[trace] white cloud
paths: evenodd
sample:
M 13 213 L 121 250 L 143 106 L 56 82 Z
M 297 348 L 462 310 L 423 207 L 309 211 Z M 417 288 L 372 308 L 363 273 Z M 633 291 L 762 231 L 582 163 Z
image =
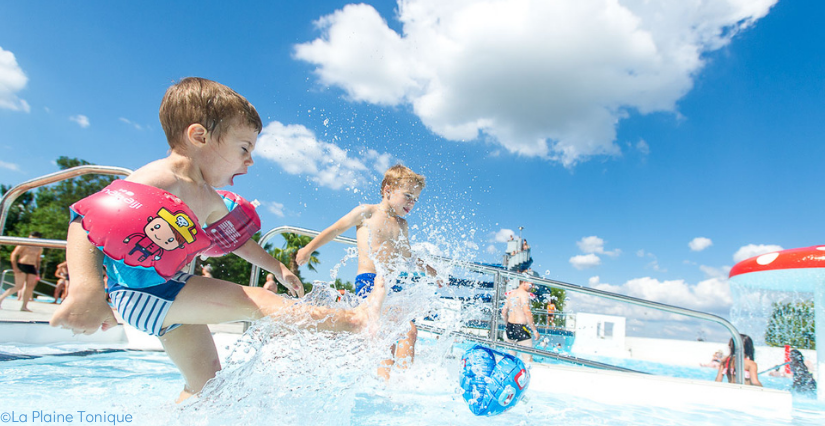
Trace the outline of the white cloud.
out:
M 485 251 L 490 254 L 496 254 L 498 251 L 496 247 L 493 245 L 491 244 L 486 247 Z
M 590 237 L 585 237 L 576 243 L 582 252 L 587 253 L 591 253 L 602 254 L 607 255 L 613 257 L 617 256 L 622 253 L 620 249 L 609 251 L 604 251 L 604 240 L 596 236 L 588 236 Z
M 711 239 L 703 237 L 697 237 L 690 241 L 688 245 L 691 250 L 698 252 L 703 250 L 709 247 L 713 244 Z
M 12 163 L 5 162 L 1 160 L 0 161 L 0 168 L 2 168 L 14 171 L 20 171 L 20 169 L 19 165 Z
M 322 84 L 341 87 L 352 101 L 386 105 L 409 105 L 427 127 L 443 137 L 456 141 L 492 139 L 510 152 L 526 156 L 536 156 L 571 166 L 593 155 L 617 155 L 616 126 L 631 110 L 644 114 L 659 111 L 676 113 L 676 102 L 692 89 L 693 80 L 704 66 L 704 54 L 727 45 L 734 36 L 766 15 L 777 0 L 738 0 L 654 2 L 643 0 L 580 0 L 573 2 L 552 2 L 544 0 L 398 0 L 397 17 L 403 27 L 400 33 L 393 31 L 373 7 L 365 4 L 349 5 L 316 21 L 322 37 L 295 46 L 294 57 L 316 65 L 315 73 Z
M 142 130 L 143 128 L 142 126 L 126 118 L 122 117 L 120 117 L 119 120 L 133 127 L 138 130 Z
M 699 268 L 708 278 L 727 279 L 729 272 L 731 268 L 726 266 L 720 268 L 712 267 L 704 265 L 700 265 Z
M 75 122 L 82 128 L 86 128 L 90 126 L 90 123 L 88 117 L 84 115 L 75 115 L 77 116 L 73 116 L 69 117 L 69 120 Z
M 264 205 L 269 212 L 279 217 L 285 217 L 284 210 L 284 204 L 276 202 L 263 202 Z
M 359 188 L 374 178 L 382 176 L 393 160 L 392 154 L 380 153 L 371 149 L 358 154 L 358 158 L 351 156 L 349 152 L 332 143 L 319 141 L 312 131 L 301 125 L 285 125 L 276 120 L 265 126 L 258 140 L 256 154 L 280 165 L 287 173 L 308 176 L 310 180 L 322 186 L 337 190 L 346 187 Z
M 752 257 L 767 253 L 783 250 L 782 246 L 776 245 L 762 245 L 750 244 L 739 248 L 733 256 L 734 262 L 739 262 Z
M 570 264 L 574 267 L 579 270 L 590 268 L 597 266 L 601 264 L 601 259 L 597 255 L 590 253 L 592 254 L 580 255 L 574 256 L 569 259 Z
M 601 283 L 598 276 L 590 278 L 590 287 L 608 292 L 627 295 L 636 298 L 727 316 L 732 305 L 732 299 L 729 285 L 727 280 L 723 278 L 710 278 L 693 285 L 681 280 L 668 280 L 662 281 L 649 277 L 638 278 L 632 279 L 621 285 L 613 285 L 605 283 Z M 687 321 L 688 317 L 640 307 L 624 303 L 619 303 L 592 296 L 575 294 L 579 308 L 585 311 L 623 316 L 645 320 L 666 320 Z
M 0 108 L 26 112 L 30 112 L 30 106 L 26 101 L 18 97 L 17 93 L 24 89 L 27 83 L 28 78 L 19 66 L 13 53 L 5 50 L 0 47 Z
M 492 235 L 491 242 L 497 242 L 502 243 L 506 242 L 510 240 L 510 238 L 514 236 L 514 230 L 503 228 L 496 232 Z

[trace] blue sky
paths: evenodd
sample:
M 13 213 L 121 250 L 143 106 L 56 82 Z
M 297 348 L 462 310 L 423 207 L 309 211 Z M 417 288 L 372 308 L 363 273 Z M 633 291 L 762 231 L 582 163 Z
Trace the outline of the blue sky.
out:
M 336 1 L 238 5 L 195 2 L 5 2 L 0 5 L 0 183 L 13 184 L 57 170 L 54 161 L 60 154 L 133 169 L 165 155 L 167 147 L 156 114 L 165 87 L 190 74 L 220 81 L 245 95 L 257 108 L 265 123 L 254 168 L 234 186 L 238 193 L 261 201 L 265 229 L 286 223 L 321 230 L 360 202 L 377 202 L 379 171 L 398 160 L 427 176 L 428 186 L 410 219 L 418 242 L 429 241 L 442 251 L 493 262 L 505 245 L 496 239 L 521 226 L 533 249 L 536 270 L 548 277 L 726 315 L 732 305 L 725 277 L 736 259 L 765 251 L 821 244 L 821 171 L 825 117 L 825 30 L 816 21 L 825 7 L 816 2 L 752 1 L 665 2 L 588 0 L 576 2 L 403 0 L 350 5 Z M 342 254 L 326 247 L 322 252 L 322 279 Z M 676 324 L 670 332 L 693 333 Z

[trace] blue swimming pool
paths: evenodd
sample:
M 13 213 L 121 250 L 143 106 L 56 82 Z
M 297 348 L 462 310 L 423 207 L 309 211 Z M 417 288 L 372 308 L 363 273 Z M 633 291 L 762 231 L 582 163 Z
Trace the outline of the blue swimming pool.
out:
M 573 397 L 547 383 L 533 383 L 524 400 L 511 411 L 494 418 L 478 418 L 470 412 L 457 390 L 457 359 L 446 356 L 436 344 L 421 344 L 419 358 L 414 367 L 385 384 L 366 374 L 359 376 L 346 373 L 330 380 L 342 383 L 340 387 L 325 386 L 314 389 L 312 381 L 305 383 L 306 391 L 298 402 L 279 392 L 280 384 L 288 381 L 293 387 L 297 376 L 318 377 L 320 366 L 292 363 L 294 371 L 286 372 L 265 361 L 236 364 L 228 376 L 243 376 L 236 382 L 246 386 L 242 393 L 229 394 L 209 393 L 203 400 L 178 406 L 172 403 L 182 386 L 182 379 L 174 366 L 162 352 L 124 351 L 95 353 L 76 346 L 28 347 L 24 346 L 0 347 L 0 352 L 16 354 L 18 358 L 0 362 L 0 414 L 23 424 L 37 424 L 35 417 L 53 419 L 72 414 L 74 421 L 59 424 L 78 423 L 78 416 L 87 416 L 87 423 L 98 424 L 172 425 L 279 424 L 382 425 L 386 424 L 415 425 L 542 425 L 549 424 L 602 425 L 666 425 L 725 424 L 820 425 L 825 423 L 825 405 L 809 399 L 795 398 L 792 418 L 767 422 L 764 418 L 722 409 L 673 406 L 675 408 L 647 407 L 642 400 L 638 405 L 599 404 L 589 399 Z M 676 367 L 660 364 L 601 359 L 637 369 L 710 380 L 714 374 L 712 369 Z M 787 379 L 765 378 L 766 385 L 781 389 L 788 386 Z M 350 367 L 342 363 L 331 371 L 343 371 Z M 64 355 L 84 349 L 86 355 Z M 277 353 L 289 353 L 288 348 L 279 348 Z

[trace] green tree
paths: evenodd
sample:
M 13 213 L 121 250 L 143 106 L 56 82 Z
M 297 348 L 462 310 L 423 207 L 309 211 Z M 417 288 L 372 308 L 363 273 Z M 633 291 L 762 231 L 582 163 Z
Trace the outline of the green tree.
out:
M 25 231 L 20 231 L 21 228 L 26 227 L 31 223 L 31 215 L 34 208 L 34 196 L 32 192 L 27 192 L 20 195 L 10 208 L 8 212 L 5 227 L 2 231 L 2 235 L 7 236 L 28 236 L 28 232 L 23 235 Z M 14 247 L 2 245 L 0 248 L 0 270 L 10 269 L 9 257 Z M 13 187 L 0 184 L 0 192 L 3 196 Z
M 268 250 L 274 257 L 282 263 L 302 281 L 305 291 L 311 290 L 311 284 L 306 282 L 303 277 L 296 260 L 298 251 L 309 243 L 313 238 L 293 233 L 280 233 L 284 239 L 284 243 L 282 247 Z M 313 251 L 307 264 L 308 269 L 312 271 L 316 271 L 315 265 L 320 263 L 318 257 L 320 252 Z M 279 292 L 286 291 L 279 286 Z
M 548 303 L 552 300 L 556 308 L 556 312 L 562 312 L 564 309 L 566 294 L 565 290 L 561 289 L 542 286 L 535 286 L 536 299 L 532 303 L 532 309 L 542 311 L 546 311 Z M 547 324 L 547 313 L 541 313 L 534 319 L 537 324 Z M 563 316 L 556 315 L 553 322 L 558 326 L 562 326 L 565 324 Z
M 219 257 L 213 257 L 205 260 L 201 260 L 197 272 L 199 272 L 203 265 L 208 265 L 212 266 L 212 274 L 214 278 L 220 279 L 242 285 L 248 285 L 249 283 L 252 266 L 248 261 L 232 253 Z M 265 281 L 265 277 L 268 272 L 259 268 L 259 274 L 258 278 L 261 285 Z M 262 234 L 258 231 L 252 238 L 255 242 L 260 241 Z
M 116 177 L 103 175 L 89 174 L 62 181 L 49 186 L 39 188 L 19 197 L 11 209 L 4 234 L 23 237 L 34 231 L 39 231 L 47 239 L 65 240 L 70 216 L 69 206 L 79 200 L 99 191 L 113 181 Z M 53 280 L 56 265 L 65 259 L 65 250 L 46 249 L 41 264 L 41 278 L 48 280 Z M 84 160 L 62 156 L 55 161 L 61 171 L 78 166 L 92 164 Z M 51 293 L 51 288 L 41 285 L 36 290 L 47 294 Z M 3 259 L 8 259 L 8 254 L 13 248 L 3 247 Z
M 780 346 L 789 345 L 796 348 L 805 349 L 816 349 L 815 334 L 814 307 L 812 300 L 794 303 L 773 303 L 771 315 L 766 329 L 765 340 L 769 346 Z
M 348 281 L 344 281 L 340 278 L 336 278 L 334 283 L 332 287 L 337 290 L 344 290 L 351 293 L 355 291 L 355 288 L 352 282 Z

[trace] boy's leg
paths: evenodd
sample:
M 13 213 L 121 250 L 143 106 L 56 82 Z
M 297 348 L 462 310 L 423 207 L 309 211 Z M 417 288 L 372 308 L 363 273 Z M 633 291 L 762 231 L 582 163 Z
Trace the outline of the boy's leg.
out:
M 277 319 L 286 315 L 306 314 L 318 321 L 317 326 L 323 329 L 347 331 L 360 330 L 367 322 L 368 318 L 378 315 L 385 295 L 383 287 L 370 295 L 365 303 L 354 309 L 335 309 L 299 303 L 258 287 L 249 287 L 211 278 L 192 276 L 180 291 L 171 306 L 163 323 L 163 328 L 175 324 L 207 324 L 259 319 L 265 316 L 271 316 Z
M 400 368 L 404 369 L 409 367 L 413 363 L 415 354 L 415 346 L 417 339 L 417 328 L 411 320 L 410 325 L 411 327 L 405 338 L 396 343 L 395 357 L 396 361 Z
M 377 375 L 385 380 L 389 380 L 392 367 L 397 363 L 399 368 L 404 369 L 409 368 L 412 364 L 414 360 L 415 350 L 415 346 L 417 339 L 417 328 L 412 320 L 410 323 L 411 327 L 405 338 L 401 339 L 395 344 L 391 346 L 390 351 L 392 357 L 382 361 L 377 370 Z
M 199 393 L 208 380 L 212 379 L 221 368 L 217 351 L 210 331 L 206 325 L 183 325 L 170 331 L 159 338 L 167 354 L 183 375 L 185 382 L 184 388 L 177 401 L 179 403 L 193 395 Z

